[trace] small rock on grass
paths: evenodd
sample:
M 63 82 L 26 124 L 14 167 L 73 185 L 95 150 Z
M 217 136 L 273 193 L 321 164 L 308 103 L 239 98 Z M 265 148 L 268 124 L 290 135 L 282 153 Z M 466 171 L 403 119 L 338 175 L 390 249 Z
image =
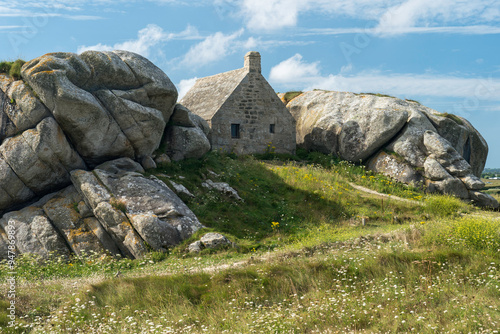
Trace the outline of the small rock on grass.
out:
M 233 244 L 225 236 L 219 233 L 215 233 L 211 232 L 204 235 L 200 240 L 190 244 L 188 247 L 189 253 L 196 253 L 200 252 L 203 248 L 216 249 L 221 248 L 226 246 L 230 246 Z

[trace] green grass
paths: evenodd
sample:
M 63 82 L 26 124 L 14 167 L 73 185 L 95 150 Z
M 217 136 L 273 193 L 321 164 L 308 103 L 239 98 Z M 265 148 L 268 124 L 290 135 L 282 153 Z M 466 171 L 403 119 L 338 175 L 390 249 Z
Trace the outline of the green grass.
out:
M 295 240 L 308 231 L 322 225 L 338 228 L 347 221 L 366 215 L 372 222 L 391 223 L 396 215 L 402 220 L 421 220 L 427 213 L 423 200 L 425 195 L 421 190 L 395 182 L 386 177 L 372 173 L 359 166 L 344 162 L 339 162 L 330 156 L 318 154 L 305 154 L 306 161 L 296 157 L 292 160 L 269 160 L 263 161 L 250 157 L 234 157 L 212 153 L 200 160 L 189 160 L 171 164 L 156 171 L 157 175 L 167 183 L 169 179 L 161 175 L 168 175 L 176 182 L 182 184 L 194 194 L 195 198 L 183 198 L 205 226 L 227 234 L 241 245 L 240 251 L 263 247 L 272 247 L 274 236 L 273 222 L 278 222 L 284 239 Z M 216 181 L 227 182 L 238 191 L 244 202 L 236 202 L 215 191 L 209 191 L 199 186 L 207 176 Z M 349 182 L 360 183 L 375 190 L 420 201 L 422 205 L 405 204 L 389 199 L 383 199 L 367 196 L 351 187 Z
M 110 203 L 113 208 L 124 213 L 126 213 L 126 204 L 121 201 L 113 197 L 113 198 L 110 199 Z
M 21 69 L 25 62 L 24 60 L 19 59 L 13 62 L 5 61 L 0 62 L 0 73 L 4 73 L 16 79 L 20 79 L 21 77 Z
M 286 92 L 283 99 L 284 99 L 284 103 L 286 104 L 296 97 L 302 94 L 304 92 L 300 91 L 288 91 L 290 92 Z
M 498 290 L 500 268 L 495 263 L 499 258 L 490 254 L 484 255 L 462 250 L 409 251 L 396 244 L 376 250 L 365 247 L 355 247 L 343 253 L 334 248 L 281 254 L 271 261 L 256 261 L 249 267 L 215 272 L 150 276 L 107 280 L 91 286 L 85 291 L 60 304 L 58 311 L 38 324 L 38 333 L 51 329 L 67 332 L 76 328 L 86 331 L 99 328 L 109 333 L 138 332 L 141 328 L 153 328 L 159 333 L 166 330 L 176 333 L 233 333 L 274 332 L 283 333 L 368 331 L 367 332 L 406 332 L 431 333 L 451 331 L 464 332 L 492 332 L 498 328 L 500 317 L 500 294 Z
M 464 125 L 464 123 L 462 119 L 461 119 L 457 116 L 453 114 L 447 113 L 442 113 L 438 115 L 444 117 L 451 119 L 452 120 L 459 125 Z
M 442 217 L 451 216 L 461 213 L 468 212 L 471 208 L 466 204 L 459 199 L 455 197 L 448 195 L 432 195 L 426 197 L 425 201 L 426 207 L 426 211 L 438 217 Z
M 427 225 L 424 230 L 425 236 L 425 242 L 431 245 L 440 246 L 445 245 L 451 248 L 465 248 L 478 251 L 482 251 L 489 250 L 495 252 L 500 251 L 500 221 L 481 217 L 465 217 L 452 220 L 448 219 L 442 221 L 438 221 Z
M 379 97 L 385 97 L 392 98 L 396 98 L 396 97 L 384 94 L 376 93 L 360 93 L 355 95 L 371 95 Z
M 481 180 L 485 183 L 485 187 L 481 190 L 483 192 L 491 195 L 497 199 L 497 201 L 500 197 L 500 180 L 492 179 L 488 179 L 482 178 Z
M 279 333 L 408 332 L 425 333 L 448 332 L 477 332 L 492 333 L 500 327 L 500 214 L 475 208 L 452 197 L 426 194 L 420 189 L 406 186 L 330 156 L 299 151 L 297 156 L 282 156 L 269 153 L 264 160 L 212 152 L 201 159 L 171 163 L 151 172 L 166 181 L 172 180 L 187 187 L 196 198 L 183 198 L 207 228 L 168 253 L 151 253 L 141 260 L 120 259 L 92 254 L 82 258 L 65 259 L 55 256 L 45 261 L 31 255 L 19 257 L 16 268 L 18 282 L 17 301 L 18 330 L 2 328 L 4 332 L 59 333 L 73 332 L 138 333 L 145 330 L 154 333 Z M 240 247 L 197 254 L 186 254 L 186 245 L 208 231 L 222 232 Z M 240 202 L 199 185 L 208 178 L 230 184 L 245 201 Z M 354 189 L 350 183 L 413 200 L 408 202 L 381 197 Z M 0 328 L 5 327 L 7 298 L 4 294 L 0 299 Z M 8 275 L 6 263 L 0 263 L 0 279 L 4 282 Z

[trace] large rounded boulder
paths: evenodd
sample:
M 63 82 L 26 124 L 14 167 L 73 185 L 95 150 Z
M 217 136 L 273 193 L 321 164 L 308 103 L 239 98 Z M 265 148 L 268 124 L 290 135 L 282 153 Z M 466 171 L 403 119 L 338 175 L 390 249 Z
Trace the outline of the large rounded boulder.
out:
M 70 184 L 70 171 L 77 169 L 86 170 L 111 159 L 127 157 L 139 161 L 151 157 L 160 145 L 166 126 L 172 116 L 178 95 L 175 87 L 166 74 L 147 59 L 134 53 L 122 51 L 102 52 L 88 51 L 79 55 L 72 53 L 51 53 L 27 62 L 21 69 L 22 80 L 16 80 L 6 75 L 0 75 L 0 187 L 0 212 L 19 208 L 30 200 L 60 189 Z
M 288 104 L 288 108 L 297 122 L 297 144 L 303 144 L 306 148 L 316 150 L 329 154 L 336 154 L 347 160 L 358 162 L 366 159 L 373 155 L 383 144 L 395 136 L 403 127 L 408 119 L 408 115 L 397 101 L 390 99 L 380 99 L 373 96 L 361 96 L 351 93 L 333 92 L 316 90 L 304 93 L 294 99 Z
M 122 51 L 104 52 L 88 51 L 78 55 L 71 53 L 52 53 L 33 60 L 25 64 L 22 69 L 22 77 L 34 90 L 68 136 L 83 159 L 92 166 L 111 158 L 122 157 L 135 158 L 150 155 L 159 145 L 165 126 L 171 115 L 177 99 L 177 90 L 165 73 L 145 58 L 133 53 Z
M 401 182 L 410 183 L 425 183 L 429 190 L 453 195 L 463 199 L 470 199 L 479 205 L 497 208 L 498 202 L 488 195 L 478 196 L 476 192 L 485 186 L 479 178 L 484 168 L 488 151 L 487 143 L 477 130 L 465 118 L 445 113 L 440 113 L 417 102 L 372 94 L 359 94 L 316 90 L 301 94 L 288 102 L 287 107 L 297 121 L 297 143 L 308 149 L 336 155 L 343 159 L 356 163 L 363 162 L 372 170 L 386 174 Z

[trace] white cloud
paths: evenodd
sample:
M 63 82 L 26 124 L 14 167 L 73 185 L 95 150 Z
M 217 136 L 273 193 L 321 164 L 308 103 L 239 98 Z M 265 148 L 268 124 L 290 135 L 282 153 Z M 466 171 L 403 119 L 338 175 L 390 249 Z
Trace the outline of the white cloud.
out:
M 232 34 L 227 35 L 221 32 L 217 32 L 207 37 L 201 42 L 193 46 L 186 54 L 181 62 L 181 64 L 187 67 L 192 67 L 196 68 L 221 59 L 234 52 L 247 42 L 239 43 L 236 40 L 243 34 L 244 30 L 240 29 Z
M 386 12 L 380 19 L 378 27 L 379 28 L 385 31 L 393 29 L 413 27 L 421 20 L 429 19 L 433 16 L 437 16 L 442 13 L 441 8 L 445 8 L 448 9 L 447 0 L 408 0 L 408 1 L 390 8 Z
M 451 26 L 429 27 L 387 27 L 378 26 L 375 28 L 330 28 L 308 29 L 307 31 L 300 34 L 304 36 L 317 35 L 333 35 L 356 34 L 377 35 L 388 36 L 386 35 L 405 34 L 424 34 L 433 33 L 452 34 L 475 35 L 479 35 L 500 34 L 500 27 L 485 25 L 473 25 L 469 26 Z
M 270 40 L 265 40 L 260 37 L 254 38 L 256 37 L 251 37 L 246 41 L 240 43 L 242 47 L 246 50 L 263 49 L 270 49 L 278 47 L 289 46 L 304 46 L 314 44 L 317 42 L 313 41 L 291 40 L 276 40 L 268 39 Z
M 84 15 L 60 15 L 60 17 L 72 20 L 81 21 L 91 21 L 104 19 L 104 18 L 100 16 Z
M 32 6 L 19 6 L 25 8 L 31 8 L 29 9 L 20 9 L 12 6 L 12 2 L 6 6 L 4 2 L 0 2 L 0 17 L 13 17 L 36 18 L 44 18 L 59 17 L 68 19 L 73 20 L 98 20 L 103 18 L 99 16 L 89 15 L 81 15 L 65 14 L 58 12 L 62 10 L 70 11 L 74 11 L 76 9 L 57 6 L 56 5 L 48 7 Z
M 134 52 L 142 55 L 148 58 L 152 49 L 162 43 L 175 39 L 196 39 L 200 38 L 197 29 L 191 26 L 189 26 L 183 31 L 179 33 L 167 33 L 160 27 L 154 24 L 150 24 L 145 28 L 140 30 L 136 39 L 110 45 L 99 43 L 92 46 L 82 46 L 78 47 L 78 54 L 88 50 L 104 51 L 119 50 L 124 50 Z
M 500 1 L 491 0 L 336 0 L 218 0 L 211 2 L 203 0 L 147 0 L 159 4 L 203 6 L 216 6 L 218 11 L 237 12 L 236 16 L 243 18 L 247 27 L 251 30 L 268 31 L 284 28 L 296 27 L 299 22 L 300 16 L 306 13 L 313 13 L 317 15 L 328 15 L 333 19 L 340 17 L 347 17 L 373 21 L 381 34 L 402 34 L 415 32 L 412 28 L 421 28 L 420 32 L 442 33 L 439 29 L 427 29 L 439 27 L 496 26 L 500 18 Z M 73 15 L 74 13 L 90 7 L 114 6 L 118 4 L 135 2 L 137 0 L 59 0 L 29 1 L 11 0 L 13 1 L 0 1 L 0 16 L 18 16 L 22 17 L 43 16 L 50 17 L 54 16 L 77 20 L 94 20 L 102 17 L 87 15 Z M 472 30 L 477 33 L 483 30 L 465 29 L 465 34 Z M 453 33 L 462 33 L 457 28 Z
M 487 0 L 465 1 L 467 0 L 408 0 L 404 2 L 391 7 L 382 15 L 376 28 L 383 34 L 398 34 L 405 33 L 412 28 L 420 28 L 424 29 L 429 28 L 426 32 L 443 32 L 438 28 L 448 28 L 449 31 L 455 28 L 454 32 L 461 32 L 460 28 L 465 28 L 462 33 L 478 33 L 496 28 L 496 34 L 500 28 L 494 26 L 486 29 L 484 23 L 492 22 L 497 23 L 500 16 L 500 3 Z M 450 28 L 445 26 L 451 24 Z M 436 30 L 431 29 L 437 27 Z
M 0 30 L 9 30 L 13 29 L 24 28 L 24 26 L 0 26 Z
M 450 97 L 463 98 L 477 98 L 481 100 L 499 100 L 500 86 L 500 80 L 496 79 L 474 78 L 464 78 L 453 76 L 418 74 L 386 74 L 374 72 L 364 72 L 354 76 L 334 75 L 318 78 L 313 85 L 317 85 L 323 89 L 359 92 L 369 92 L 382 93 L 410 98 L 414 96 Z
M 308 63 L 301 61 L 303 57 L 299 54 L 295 54 L 294 56 L 288 59 L 283 61 L 271 69 L 269 79 L 274 82 L 283 83 L 301 82 L 305 83 L 312 79 L 314 80 L 320 76 L 319 66 L 319 62 L 312 63 L 308 64 Z
M 341 91 L 382 93 L 410 98 L 418 96 L 469 98 L 481 100 L 500 101 L 500 79 L 488 78 L 463 78 L 456 76 L 421 74 L 400 74 L 384 73 L 376 71 L 363 72 L 348 76 L 344 73 L 336 74 L 322 75 L 319 70 L 320 62 L 309 63 L 303 60 L 301 54 L 297 54 L 292 57 L 278 64 L 271 69 L 270 81 L 273 85 L 280 86 L 286 89 L 299 89 L 304 90 L 321 89 Z
M 244 43 L 244 48 L 249 50 L 254 49 L 255 49 L 260 45 L 262 44 L 260 39 L 257 39 L 253 37 L 251 37 L 245 42 Z
M 241 14 L 247 18 L 247 24 L 248 28 L 256 30 L 270 30 L 294 26 L 297 24 L 297 17 L 302 5 L 307 4 L 308 1 L 298 0 L 243 0 L 241 4 Z
M 351 72 L 353 70 L 353 66 L 352 63 L 348 63 L 350 64 L 341 67 L 340 74 L 343 74 Z
M 83 53 L 83 52 L 91 50 L 96 51 L 111 51 L 120 49 L 121 48 L 116 48 L 113 46 L 108 45 L 100 43 L 98 43 L 98 44 L 90 46 L 79 46 L 77 50 L 77 53 Z M 130 51 L 132 50 L 127 50 Z
M 181 80 L 177 86 L 178 88 L 178 100 L 181 100 L 184 96 L 193 86 L 198 78 L 199 77 L 193 77 L 195 78 Z
M 400 2 L 400 0 L 338 0 L 334 1 L 330 0 L 237 0 L 240 8 L 239 15 L 245 19 L 247 27 L 252 30 L 267 31 L 271 31 L 284 28 L 297 26 L 298 20 L 300 15 L 307 12 L 312 12 L 319 15 L 323 14 L 332 14 L 336 17 L 341 16 L 347 16 L 364 19 L 378 19 L 390 5 L 394 5 Z M 225 2 L 234 2 L 229 0 Z
M 252 30 L 269 31 L 297 26 L 300 15 L 309 12 L 318 15 L 329 15 L 333 18 L 343 16 L 372 21 L 376 29 L 369 29 L 368 33 L 378 33 L 384 35 L 415 33 L 431 33 L 496 34 L 500 28 L 496 25 L 500 18 L 500 1 L 486 0 L 375 0 L 237 0 L 240 9 L 239 13 L 245 20 L 247 27 Z M 366 33 L 367 29 L 356 27 L 350 28 L 330 29 L 329 34 Z M 226 2 L 234 2 L 234 0 L 226 0 Z

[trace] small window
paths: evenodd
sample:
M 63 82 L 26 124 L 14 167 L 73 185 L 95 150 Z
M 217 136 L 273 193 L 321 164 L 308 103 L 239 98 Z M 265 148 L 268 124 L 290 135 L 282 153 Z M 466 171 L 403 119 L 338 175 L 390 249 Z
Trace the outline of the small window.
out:
M 270 133 L 274 134 L 275 132 L 275 124 L 270 124 L 270 128 L 269 129 Z
M 231 124 L 231 137 L 234 138 L 240 138 L 240 124 Z

